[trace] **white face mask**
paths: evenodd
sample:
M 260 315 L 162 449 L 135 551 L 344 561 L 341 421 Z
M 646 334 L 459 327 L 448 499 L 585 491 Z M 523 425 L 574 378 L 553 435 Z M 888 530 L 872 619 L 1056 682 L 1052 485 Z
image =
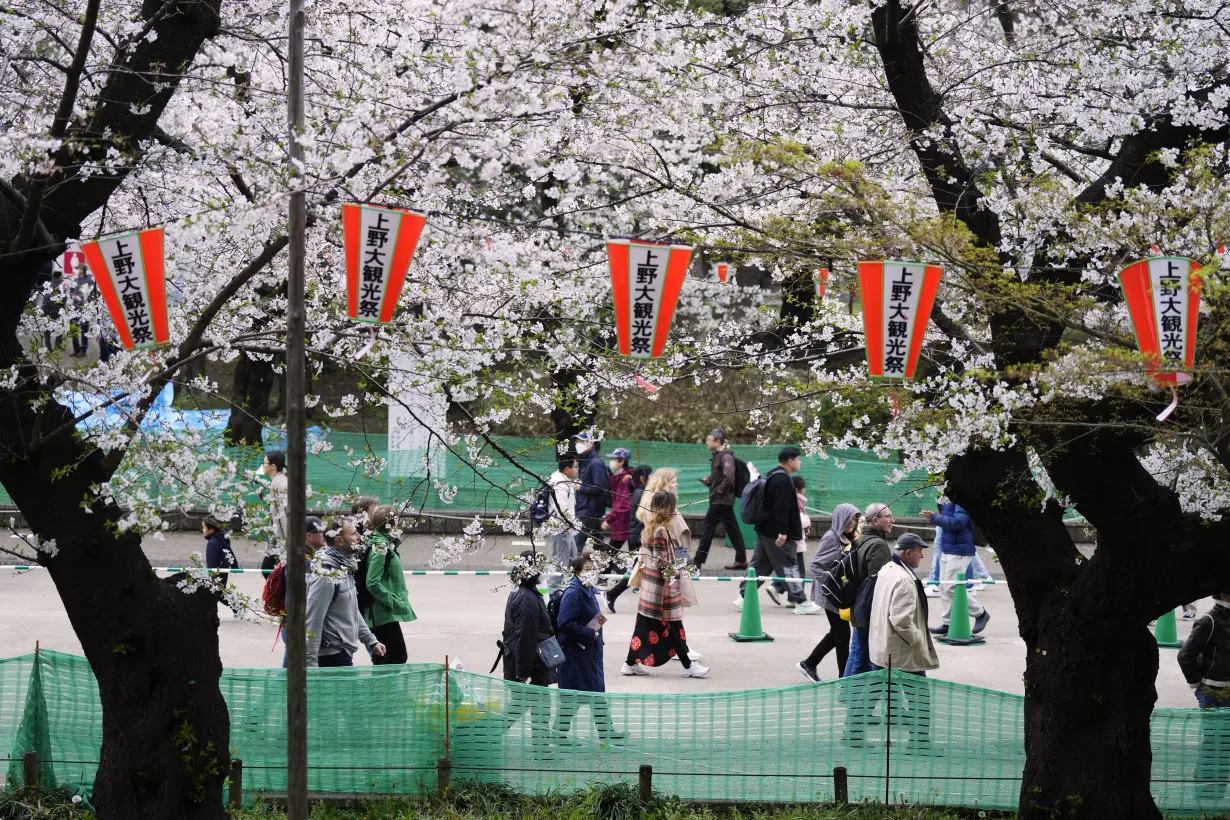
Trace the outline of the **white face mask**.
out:
M 591 442 L 578 441 L 576 447 L 576 451 L 581 454 L 589 452 L 593 446 Z

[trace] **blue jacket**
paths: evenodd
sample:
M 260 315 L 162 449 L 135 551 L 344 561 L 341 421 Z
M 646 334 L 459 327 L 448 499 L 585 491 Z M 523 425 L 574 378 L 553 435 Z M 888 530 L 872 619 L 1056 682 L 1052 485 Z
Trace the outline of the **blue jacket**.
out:
M 212 569 L 226 569 L 239 566 L 233 553 L 229 537 L 225 532 L 215 530 L 212 535 L 208 536 L 205 557 L 205 567 Z
M 605 692 L 603 665 L 603 640 L 601 631 L 596 632 L 587 626 L 600 612 L 595 590 L 586 586 L 578 579 L 574 579 L 564 592 L 560 604 L 557 622 L 557 637 L 567 659 L 558 670 L 559 688 L 594 692 Z
M 576 516 L 583 518 L 602 518 L 610 503 L 610 475 L 599 454 L 592 449 L 578 457 L 578 485 L 575 507 Z
M 940 512 L 932 517 L 931 522 L 941 528 L 940 548 L 941 554 L 967 556 L 975 556 L 975 549 L 972 525 L 972 521 L 968 513 L 960 506 L 950 502 L 944 504 Z

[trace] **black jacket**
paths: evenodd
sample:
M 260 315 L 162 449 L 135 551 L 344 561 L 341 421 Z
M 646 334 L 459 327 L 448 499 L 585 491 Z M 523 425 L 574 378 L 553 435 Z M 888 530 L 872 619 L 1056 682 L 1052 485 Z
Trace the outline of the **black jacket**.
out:
M 578 456 L 578 484 L 575 507 L 576 516 L 583 518 L 601 518 L 610 505 L 610 481 L 611 477 L 606 465 L 595 450 L 591 450 Z
M 1193 685 L 1203 683 L 1217 687 L 1230 687 L 1230 607 L 1216 602 L 1213 607 L 1193 624 L 1190 634 L 1178 653 L 1178 663 L 1187 682 Z
M 644 524 L 637 516 L 640 509 L 645 489 L 644 485 L 638 485 L 631 495 L 632 514 L 630 520 L 628 544 L 630 548 L 637 547 L 641 545 L 644 528 Z
M 539 643 L 554 634 L 545 604 L 534 586 L 519 585 L 511 592 L 507 602 L 502 639 L 504 655 L 504 677 L 508 680 L 520 680 L 529 677 L 533 682 L 545 685 L 550 679 L 550 672 L 539 657 L 537 649 Z
M 775 539 L 779 534 L 785 534 L 789 542 L 803 540 L 802 528 L 796 493 L 789 473 L 779 466 L 774 468 L 767 473 L 763 496 L 764 520 L 754 528 L 757 534 Z

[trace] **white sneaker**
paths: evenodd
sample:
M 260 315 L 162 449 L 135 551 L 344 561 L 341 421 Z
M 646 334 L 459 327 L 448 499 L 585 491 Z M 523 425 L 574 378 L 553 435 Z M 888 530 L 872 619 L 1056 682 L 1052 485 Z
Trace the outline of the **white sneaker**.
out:
M 742 596 L 737 596 L 732 603 L 735 609 L 741 611 L 743 608 L 744 601 Z
M 780 606 L 782 605 L 782 595 L 772 586 L 772 582 L 770 582 L 766 590 L 769 597 L 774 604 Z
M 799 615 L 809 615 L 818 613 L 823 611 L 823 607 L 811 600 L 806 601 L 797 605 L 794 610 L 794 614 Z
M 710 668 L 697 663 L 693 663 L 687 668 L 682 670 L 681 677 L 688 678 L 704 678 L 709 674 Z
M 689 648 L 688 654 L 691 661 L 698 661 L 703 655 L 697 650 Z M 681 659 L 676 655 L 669 658 L 669 662 L 677 662 Z
M 939 598 L 941 595 L 939 587 L 931 585 L 925 585 L 925 595 L 929 598 Z
M 651 673 L 639 664 L 635 665 L 630 665 L 625 663 L 621 667 L 620 673 L 625 676 L 647 676 Z

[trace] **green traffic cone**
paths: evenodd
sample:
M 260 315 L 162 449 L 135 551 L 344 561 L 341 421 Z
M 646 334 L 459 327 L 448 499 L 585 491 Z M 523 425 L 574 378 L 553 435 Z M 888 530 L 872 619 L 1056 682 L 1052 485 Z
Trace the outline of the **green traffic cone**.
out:
M 739 632 L 729 634 L 732 640 L 738 642 L 754 642 L 773 641 L 774 639 L 762 630 L 756 569 L 748 568 L 747 577 Z
M 1171 609 L 1157 619 L 1155 629 L 1155 637 L 1158 647 L 1175 648 L 1182 645 L 1178 638 L 1175 611 Z
M 939 638 L 941 642 L 951 645 L 977 645 L 985 643 L 985 638 L 980 635 L 972 635 L 971 628 L 964 572 L 958 572 L 954 589 L 953 600 L 950 612 L 950 620 L 948 634 Z

